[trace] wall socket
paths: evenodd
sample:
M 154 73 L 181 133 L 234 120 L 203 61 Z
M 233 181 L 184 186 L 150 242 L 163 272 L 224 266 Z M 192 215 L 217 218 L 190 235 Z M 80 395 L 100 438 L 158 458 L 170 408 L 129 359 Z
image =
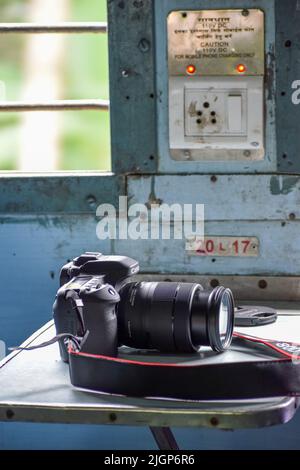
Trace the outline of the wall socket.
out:
M 169 84 L 169 130 L 170 154 L 172 159 L 182 161 L 240 161 L 244 163 L 256 160 L 263 160 L 265 156 L 265 48 L 265 13 L 261 8 L 236 9 L 172 11 L 168 16 L 168 62 Z
M 213 91 L 210 89 L 193 89 L 185 88 L 185 136 L 227 136 L 246 135 L 247 125 L 247 90 L 237 89 L 232 90 L 220 89 Z
M 178 160 L 262 160 L 265 154 L 264 141 L 264 81 L 263 76 L 219 77 L 170 77 L 169 98 L 169 106 L 170 152 L 173 159 Z

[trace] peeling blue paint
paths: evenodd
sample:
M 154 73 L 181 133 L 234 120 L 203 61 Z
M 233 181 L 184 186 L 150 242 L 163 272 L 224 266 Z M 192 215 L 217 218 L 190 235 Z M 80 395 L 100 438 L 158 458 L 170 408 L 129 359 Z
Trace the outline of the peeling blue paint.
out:
M 272 176 L 270 182 L 270 188 L 271 194 L 275 196 L 282 195 L 287 195 L 294 191 L 300 190 L 300 177 L 294 176 Z

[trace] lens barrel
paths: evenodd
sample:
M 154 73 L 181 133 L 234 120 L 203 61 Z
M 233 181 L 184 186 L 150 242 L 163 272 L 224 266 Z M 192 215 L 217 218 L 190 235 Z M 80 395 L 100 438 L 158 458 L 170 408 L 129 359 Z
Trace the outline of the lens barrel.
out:
M 232 291 L 221 286 L 211 291 L 201 291 L 194 297 L 192 314 L 191 315 L 191 328 L 193 341 L 200 346 L 210 346 L 215 352 L 222 352 L 230 346 L 232 339 L 234 324 L 234 301 Z
M 209 346 L 215 351 L 220 352 L 225 350 L 231 343 L 234 321 L 234 303 L 233 296 L 230 290 L 220 286 L 212 291 L 205 291 L 200 284 L 168 282 L 131 282 L 122 287 L 119 293 L 121 300 L 117 308 L 119 343 L 135 348 L 144 349 L 156 349 L 163 352 L 176 353 L 186 353 L 197 352 L 201 346 Z

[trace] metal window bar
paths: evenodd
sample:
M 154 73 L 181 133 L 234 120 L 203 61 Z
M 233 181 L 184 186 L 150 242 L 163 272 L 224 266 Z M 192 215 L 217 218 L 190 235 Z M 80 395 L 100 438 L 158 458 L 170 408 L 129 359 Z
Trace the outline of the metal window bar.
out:
M 20 23 L 0 23 L 0 34 L 19 33 L 38 34 L 65 33 L 63 34 L 82 33 L 94 33 L 99 34 L 107 33 L 107 23 L 99 22 L 65 22 L 57 24 Z M 86 100 L 61 100 L 46 102 L 26 102 L 22 101 L 10 102 L 0 102 L 0 112 L 20 112 L 43 111 L 93 110 L 102 111 L 107 111 L 109 108 L 109 101 L 98 99 L 90 99 Z
M 58 24 L 53 24 L 47 23 L 48 24 L 29 23 L 0 23 L 0 33 L 32 33 L 36 34 L 63 33 L 107 33 L 107 23 L 97 22 L 63 22 Z

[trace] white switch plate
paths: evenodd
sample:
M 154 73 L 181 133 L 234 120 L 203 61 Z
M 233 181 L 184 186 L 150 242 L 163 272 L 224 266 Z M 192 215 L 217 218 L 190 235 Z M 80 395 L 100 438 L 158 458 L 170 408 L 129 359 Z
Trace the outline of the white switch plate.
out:
M 169 102 L 169 118 L 170 152 L 173 159 L 178 160 L 201 160 L 205 161 L 222 160 L 262 160 L 265 154 L 264 145 L 264 81 L 262 76 L 222 77 L 178 77 L 170 77 Z M 241 107 L 237 104 L 236 97 L 241 97 Z M 215 112 L 215 117 L 210 113 Z

